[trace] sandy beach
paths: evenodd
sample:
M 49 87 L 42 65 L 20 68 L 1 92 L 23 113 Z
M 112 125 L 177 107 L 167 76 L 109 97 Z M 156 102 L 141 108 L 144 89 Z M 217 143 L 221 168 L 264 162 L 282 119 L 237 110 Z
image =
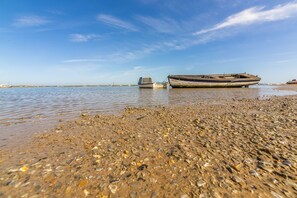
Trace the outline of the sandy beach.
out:
M 127 108 L 119 115 L 100 115 L 90 116 L 83 113 L 79 119 L 63 123 L 47 133 L 36 134 L 30 141 L 11 149 L 2 149 L 0 155 L 0 195 L 4 197 L 133 197 L 246 197 L 297 197 L 297 191 L 297 112 L 297 96 L 271 97 L 265 100 L 255 99 L 244 99 L 224 100 L 209 104 L 183 105 L 171 107 L 139 108 Z M 290 90 L 297 91 L 297 87 L 289 86 Z M 286 90 L 287 85 L 280 88 Z
M 0 55 L 0 198 L 208 198 L 297 198 L 297 31 L 297 0 L 268 1 L 262 0 L 243 1 L 211 0 L 166 0 L 100 1 L 96 0 L 32 1 L 3 0 L 0 9 Z

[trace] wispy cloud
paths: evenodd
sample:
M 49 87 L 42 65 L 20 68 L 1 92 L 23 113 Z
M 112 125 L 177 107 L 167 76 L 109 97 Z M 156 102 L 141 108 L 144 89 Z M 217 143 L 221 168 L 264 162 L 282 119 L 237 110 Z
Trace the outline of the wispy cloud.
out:
M 215 34 L 215 32 L 211 32 L 211 33 L 203 35 L 199 37 L 192 37 L 194 36 L 186 37 L 180 37 L 174 40 L 161 41 L 154 43 L 143 43 L 133 48 L 121 48 L 105 55 L 98 56 L 94 59 L 90 58 L 91 59 L 82 59 L 78 58 L 61 61 L 64 63 L 82 63 L 91 62 L 114 63 L 126 63 L 135 60 L 140 59 L 151 54 L 158 52 L 162 53 L 163 52 L 173 51 L 178 50 L 183 50 L 195 46 L 203 44 L 219 39 L 224 38 L 230 35 L 230 33 L 226 32 L 219 34 Z
M 69 37 L 70 41 L 75 42 L 87 42 L 93 40 L 97 40 L 101 38 L 101 35 L 95 34 L 70 34 Z
M 115 17 L 110 15 L 101 14 L 97 16 L 97 20 L 101 22 L 105 23 L 114 27 L 125 29 L 131 31 L 138 31 L 138 30 L 134 25 L 130 23 Z
M 148 4 L 153 4 L 158 2 L 158 0 L 140 0 L 141 3 Z
M 130 49 L 122 49 L 101 57 L 97 57 L 103 62 L 110 62 L 123 63 L 142 58 L 145 56 L 158 52 L 165 52 L 177 50 L 183 50 L 195 46 L 200 45 L 220 39 L 228 37 L 233 35 L 241 29 L 236 29 L 233 31 L 224 31 L 219 33 L 215 31 L 218 30 L 230 27 L 253 24 L 258 23 L 272 21 L 283 20 L 294 16 L 294 14 L 297 14 L 297 1 L 296 3 L 282 4 L 272 8 L 273 9 L 268 10 L 263 7 L 255 7 L 247 9 L 239 13 L 232 15 L 222 22 L 216 25 L 211 28 L 202 30 L 195 33 L 200 37 L 195 37 L 188 35 L 183 36 L 179 35 L 172 40 L 165 40 L 154 43 L 148 44 L 143 43 L 136 48 Z M 165 32 L 170 31 L 175 28 L 179 28 L 179 23 L 165 19 L 160 19 L 149 17 L 138 16 L 137 19 L 147 25 L 161 32 Z M 68 61 L 71 62 L 77 62 L 75 61 Z M 228 61 L 234 61 L 233 59 Z
M 180 26 L 179 25 L 175 20 L 168 18 L 160 19 L 151 17 L 137 16 L 138 20 L 154 29 L 159 32 L 164 33 L 172 33 L 180 30 Z
M 65 15 L 65 13 L 63 11 L 55 9 L 50 9 L 46 11 L 49 13 L 55 15 Z
M 93 65 L 89 64 L 87 65 L 60 65 L 53 67 L 53 69 L 59 72 L 68 72 L 73 73 L 71 72 L 78 74 L 83 74 L 87 73 L 94 72 L 97 70 L 99 70 L 97 69 L 103 66 L 97 65 Z
M 85 63 L 100 62 L 104 60 L 101 59 L 67 59 L 69 60 L 64 60 L 61 62 L 66 63 Z
M 244 26 L 253 24 L 258 23 L 269 22 L 282 20 L 295 16 L 297 13 L 297 2 L 292 2 L 294 3 L 283 4 L 276 6 L 273 8 L 269 10 L 264 10 L 265 7 L 254 7 L 244 10 L 243 11 L 236 14 L 232 15 L 227 18 L 222 22 L 217 24 L 210 28 L 201 30 L 194 33 L 194 35 L 199 35 L 231 27 L 240 26 Z
M 17 19 L 15 19 L 14 23 L 13 21 L 13 26 L 18 27 L 29 27 L 40 26 L 50 23 L 51 21 L 43 17 L 34 15 L 29 15 L 31 16 L 23 16 Z
M 72 64 L 81 63 L 93 63 L 97 62 L 106 63 L 118 63 L 116 64 L 122 63 L 120 64 L 125 63 L 142 58 L 147 55 L 151 54 L 159 50 L 163 50 L 161 49 L 165 47 L 161 44 L 153 44 L 149 45 L 144 45 L 140 47 L 140 46 L 136 49 L 127 49 L 123 48 L 118 50 L 111 53 L 108 53 L 104 55 L 100 55 L 93 58 L 76 58 L 64 60 L 60 61 L 63 63 L 74 63 Z
M 132 68 L 123 72 L 122 75 L 127 76 L 132 76 L 134 75 L 139 76 L 149 74 L 156 72 L 159 72 L 166 71 L 170 70 L 170 67 L 166 66 L 158 67 L 152 67 L 140 66 L 136 66 Z
M 216 34 L 212 35 L 213 34 L 209 34 L 198 38 L 189 37 L 191 38 L 182 38 L 174 40 L 168 41 L 162 41 L 150 44 L 142 44 L 141 46 L 137 46 L 137 48 L 132 49 L 128 49 L 122 48 L 119 50 L 102 56 L 98 56 L 94 59 L 90 58 L 91 59 L 82 59 L 78 58 L 66 60 L 61 61 L 64 63 L 81 63 L 94 62 L 111 63 L 111 62 L 119 64 L 126 63 L 135 60 L 140 59 L 151 54 L 158 52 L 166 52 L 170 51 L 187 49 L 187 48 L 209 42 L 213 40 L 218 39 L 221 37 L 226 37 L 226 34 L 219 34 L 221 35 Z
M 289 59 L 285 60 L 278 60 L 274 62 L 276 63 L 287 63 L 293 61 Z

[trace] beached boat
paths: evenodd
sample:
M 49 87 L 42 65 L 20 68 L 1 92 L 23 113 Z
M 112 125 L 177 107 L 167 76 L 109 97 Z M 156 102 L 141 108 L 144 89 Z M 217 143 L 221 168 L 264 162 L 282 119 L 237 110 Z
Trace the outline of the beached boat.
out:
M 239 73 L 241 74 L 221 74 L 199 75 L 169 75 L 168 77 L 168 81 L 171 87 L 174 88 L 219 88 L 240 87 L 249 87 L 247 86 L 258 84 L 261 79 L 257 76 L 249 74 L 243 73 Z
M 167 88 L 167 83 L 161 83 L 153 82 L 151 77 L 140 77 L 138 83 L 139 88 Z
M 292 80 L 287 82 L 287 84 L 297 84 L 297 80 L 295 79 Z

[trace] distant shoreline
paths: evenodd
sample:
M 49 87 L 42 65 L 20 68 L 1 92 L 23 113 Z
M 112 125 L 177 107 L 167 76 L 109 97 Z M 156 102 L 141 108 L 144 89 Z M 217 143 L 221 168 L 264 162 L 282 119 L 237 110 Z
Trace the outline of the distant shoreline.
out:
M 101 84 L 97 85 L 4 85 L 0 86 L 0 88 L 39 88 L 56 87 L 91 87 L 117 87 L 128 86 L 126 87 L 135 86 L 139 86 L 136 84 L 104 84 Z M 257 85 L 272 86 L 285 86 L 288 84 L 284 83 L 261 83 Z
M 0 87 L 1 88 L 38 88 L 55 87 L 113 87 L 130 86 L 138 86 L 135 84 L 118 84 L 114 85 L 13 85 Z

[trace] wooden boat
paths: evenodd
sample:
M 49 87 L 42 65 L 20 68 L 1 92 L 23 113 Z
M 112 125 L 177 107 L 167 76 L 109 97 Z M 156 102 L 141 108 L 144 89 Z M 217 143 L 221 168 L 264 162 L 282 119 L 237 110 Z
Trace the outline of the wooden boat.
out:
M 287 84 L 297 84 L 297 80 L 295 79 L 292 80 L 287 82 Z
M 161 83 L 153 82 L 151 77 L 140 77 L 138 83 L 139 88 L 167 88 L 167 83 Z
M 219 88 L 240 87 L 249 87 L 247 86 L 258 84 L 261 79 L 257 76 L 249 74 L 243 73 L 239 73 L 241 74 L 221 74 L 199 75 L 169 75 L 168 78 L 169 83 L 172 88 Z

